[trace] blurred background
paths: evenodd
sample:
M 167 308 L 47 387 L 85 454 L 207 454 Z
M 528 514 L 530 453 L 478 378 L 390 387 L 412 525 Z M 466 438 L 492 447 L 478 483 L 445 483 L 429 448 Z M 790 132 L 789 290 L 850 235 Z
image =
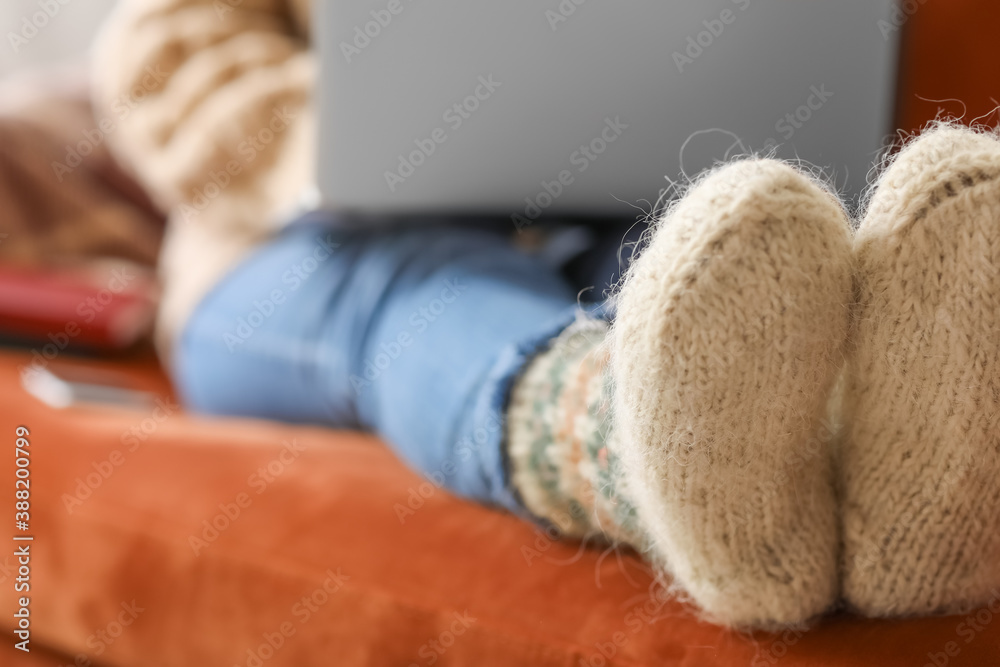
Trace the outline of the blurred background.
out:
M 69 346 L 85 352 L 123 350 L 149 338 L 156 301 L 154 266 L 162 233 L 161 219 L 139 187 L 114 162 L 103 139 L 92 141 L 87 137 L 97 137 L 88 86 L 90 45 L 116 0 L 4 0 L 0 10 L 0 202 L 0 342 L 25 343 L 51 342 L 48 335 L 81 318 L 78 305 L 89 299 L 107 299 L 115 271 L 125 270 L 137 276 L 101 310 L 86 314 L 84 325 Z
M 19 29 L 25 17 L 40 10 L 36 0 L 5 0 L 0 6 L 0 27 L 5 38 L 4 48 L 0 48 L 0 76 L 6 76 L 20 69 L 37 65 L 47 65 L 69 61 L 82 61 L 90 42 L 103 19 L 113 6 L 115 0 L 70 0 L 66 5 L 60 5 L 60 11 L 42 31 L 26 45 L 15 52 L 8 35 L 10 31 Z
M 140 187 L 118 165 L 102 140 L 90 149 L 97 123 L 90 107 L 87 73 L 88 48 L 116 0 L 4 0 L 0 5 L 0 211 L 0 329 L 0 339 L 43 344 L 49 332 L 62 329 L 65 321 L 79 318 L 74 310 L 60 310 L 51 293 L 66 294 L 71 305 L 105 290 L 114 269 L 124 263 L 139 268 L 140 279 L 131 284 L 125 294 L 117 295 L 107 317 L 97 318 L 72 344 L 91 350 L 120 350 L 149 339 L 157 299 L 154 271 L 163 233 L 162 212 L 156 211 Z M 1000 66 L 993 43 L 1000 26 L 1000 14 L 988 0 L 965 0 L 951 3 L 934 0 L 904 0 L 898 33 L 901 38 L 899 79 L 896 94 L 896 129 L 910 133 L 941 114 L 995 124 L 994 110 L 1000 103 L 994 84 L 1000 82 Z M 80 160 L 68 173 L 56 173 L 54 165 Z M 40 318 L 34 305 L 43 301 L 53 307 Z M 26 305 L 34 309 L 31 322 L 25 321 Z

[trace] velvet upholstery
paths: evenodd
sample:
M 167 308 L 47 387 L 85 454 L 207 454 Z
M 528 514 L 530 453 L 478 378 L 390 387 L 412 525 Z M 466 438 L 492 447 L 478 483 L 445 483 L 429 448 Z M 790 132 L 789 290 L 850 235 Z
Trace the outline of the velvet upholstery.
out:
M 74 657 L 80 653 L 111 665 L 538 665 L 650 665 L 921 666 L 937 653 L 949 658 L 949 665 L 1000 664 L 1000 600 L 970 623 L 964 616 L 879 622 L 835 615 L 805 634 L 743 636 L 701 622 L 678 602 L 664 602 L 647 569 L 632 555 L 556 543 L 515 518 L 458 500 L 422 483 L 378 442 L 363 435 L 253 421 L 211 421 L 181 413 L 170 402 L 166 383 L 149 361 L 96 365 L 116 371 L 163 397 L 160 411 L 72 408 L 57 412 L 24 393 L 15 378 L 24 353 L 0 354 L 0 429 L 12 449 L 17 424 L 31 428 L 33 549 L 31 605 L 35 642 Z M 114 469 L 81 503 L 66 502 L 81 480 L 110 469 Z M 10 582 L 0 586 L 2 624 L 10 627 L 15 597 Z M 0 479 L 13 480 L 13 456 L 0 456 Z M 216 519 L 240 501 L 244 504 L 235 520 Z M 202 531 L 215 518 L 222 529 L 217 535 Z M 258 652 L 269 636 L 279 650 Z M 191 536 L 201 536 L 206 542 L 192 546 Z M 2 504 L 11 514 L 9 490 Z M 135 605 L 132 619 L 122 608 Z M 114 623 L 130 621 L 119 633 Z M 301 602 L 312 596 L 312 610 Z
M 11 642 L 4 641 L 0 646 L 0 665 L 7 667 L 59 667 L 72 664 L 72 659 L 46 650 L 36 646 L 26 653 L 15 648 Z

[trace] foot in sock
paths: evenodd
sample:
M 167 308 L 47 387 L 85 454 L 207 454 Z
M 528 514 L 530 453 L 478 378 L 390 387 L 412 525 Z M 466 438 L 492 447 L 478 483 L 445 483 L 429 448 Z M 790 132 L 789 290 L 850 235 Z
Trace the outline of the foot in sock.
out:
M 606 346 L 591 343 L 583 364 L 564 351 L 558 363 L 540 354 L 515 388 L 509 419 L 513 478 L 530 510 L 544 518 L 583 516 L 566 532 L 581 533 L 597 529 L 634 545 L 673 576 L 673 583 L 712 620 L 737 627 L 774 627 L 799 624 L 828 608 L 837 595 L 837 525 L 828 445 L 831 434 L 823 425 L 827 400 L 840 363 L 848 324 L 851 279 L 849 234 L 845 216 L 836 199 L 793 168 L 773 161 L 746 161 L 727 166 L 705 177 L 660 223 L 648 247 L 633 266 L 619 295 L 617 319 Z M 543 417 L 552 396 L 566 396 L 556 413 Z M 534 427 L 523 431 L 516 425 L 532 415 Z M 599 360 L 610 351 L 611 368 Z M 571 399 L 567 385 L 579 387 Z
M 1000 585 L 1000 143 L 991 135 L 945 126 L 927 133 L 903 149 L 881 177 L 855 240 L 857 310 L 854 319 L 844 415 L 847 430 L 840 472 L 843 488 L 844 594 L 849 606 L 864 614 L 882 616 L 963 611 L 986 601 Z

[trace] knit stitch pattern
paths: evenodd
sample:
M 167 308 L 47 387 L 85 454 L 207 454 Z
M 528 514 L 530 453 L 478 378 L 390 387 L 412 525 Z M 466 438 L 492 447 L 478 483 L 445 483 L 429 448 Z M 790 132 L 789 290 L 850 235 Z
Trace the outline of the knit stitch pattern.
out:
M 848 430 L 839 471 L 843 488 L 844 594 L 849 605 L 865 615 L 888 616 L 963 611 L 985 602 L 1000 583 L 1000 144 L 993 135 L 945 125 L 930 130 L 904 148 L 881 177 L 855 240 L 857 298 L 844 414 Z
M 624 491 L 634 504 L 640 526 L 649 539 L 649 557 L 672 575 L 675 584 L 715 622 L 736 627 L 784 627 L 801 624 L 830 607 L 838 595 L 838 534 L 829 430 L 824 421 L 828 399 L 842 362 L 850 315 L 851 283 L 850 231 L 846 216 L 836 197 L 790 165 L 770 160 L 749 160 L 729 164 L 707 175 L 664 217 L 646 249 L 630 269 L 618 299 L 618 313 L 611 336 L 618 438 L 613 443 L 621 463 Z
M 514 387 L 508 412 L 508 452 L 512 469 L 512 480 L 528 510 L 554 527 L 565 537 L 599 537 L 641 548 L 644 539 L 635 526 L 634 509 L 617 484 L 617 461 L 609 456 L 609 443 L 617 434 L 612 421 L 605 322 L 582 319 L 551 342 L 550 346 L 529 363 Z

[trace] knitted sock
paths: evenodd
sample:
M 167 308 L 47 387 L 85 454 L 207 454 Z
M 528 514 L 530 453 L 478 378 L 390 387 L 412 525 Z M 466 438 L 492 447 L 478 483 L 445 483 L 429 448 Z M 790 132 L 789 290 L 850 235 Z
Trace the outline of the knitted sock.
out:
M 857 306 L 845 404 L 847 433 L 842 462 L 844 553 L 844 596 L 861 613 L 880 616 L 940 612 L 958 612 L 985 602 L 1000 583 L 1000 143 L 992 136 L 947 126 L 929 131 L 903 149 L 881 177 L 855 240 Z
M 587 537 L 597 534 L 641 548 L 642 538 L 636 527 L 633 509 L 615 482 L 617 463 L 609 454 L 608 442 L 614 438 L 615 430 L 612 423 L 607 351 L 604 345 L 608 325 L 601 321 L 579 321 L 552 341 L 549 347 L 529 363 L 513 389 L 507 416 L 509 453 L 512 480 L 526 506 L 535 516 L 545 519 L 567 537 Z
M 838 532 L 829 432 L 822 423 L 846 342 L 851 294 L 850 234 L 845 214 L 836 199 L 789 165 L 769 160 L 736 162 L 707 175 L 666 217 L 643 253 L 633 265 L 620 292 L 618 314 L 611 334 L 617 437 L 611 454 L 618 456 L 624 490 L 635 506 L 637 524 L 648 539 L 650 555 L 672 575 L 675 583 L 716 622 L 740 627 L 775 627 L 799 624 L 828 608 L 836 600 Z

